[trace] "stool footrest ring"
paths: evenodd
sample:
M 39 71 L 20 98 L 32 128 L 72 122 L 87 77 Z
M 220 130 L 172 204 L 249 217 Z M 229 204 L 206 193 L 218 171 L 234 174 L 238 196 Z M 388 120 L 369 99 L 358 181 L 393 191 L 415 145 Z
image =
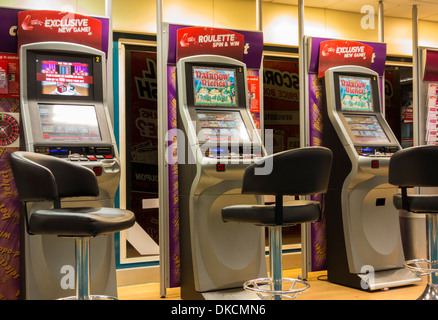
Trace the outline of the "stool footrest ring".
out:
M 274 299 L 275 296 L 279 296 L 283 297 L 287 299 L 294 299 L 304 291 L 310 287 L 308 283 L 300 279 L 286 278 L 282 278 L 282 290 L 272 290 L 272 279 L 268 278 L 259 278 L 257 279 L 249 280 L 245 282 L 243 286 L 245 290 L 249 291 L 254 292 L 260 297 L 258 298 L 265 300 L 270 299 Z
M 415 272 L 418 276 L 422 276 L 437 272 L 438 272 L 438 261 L 430 261 L 426 259 L 416 259 L 412 260 L 409 260 L 404 262 L 404 267 L 409 270 Z

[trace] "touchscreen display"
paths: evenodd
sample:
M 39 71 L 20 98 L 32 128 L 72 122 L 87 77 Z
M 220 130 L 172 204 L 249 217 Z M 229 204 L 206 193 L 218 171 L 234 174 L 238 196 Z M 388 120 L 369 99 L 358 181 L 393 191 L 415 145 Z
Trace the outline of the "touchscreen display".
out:
M 373 111 L 373 100 L 371 84 L 371 78 L 354 76 L 340 75 L 339 77 L 341 110 L 348 111 Z
M 86 105 L 70 105 L 48 104 L 39 104 L 39 113 L 43 139 L 47 141 L 101 141 L 101 139 L 95 107 Z
M 349 127 L 356 142 L 374 142 L 379 143 L 386 142 L 390 142 L 384 131 L 381 126 L 376 116 L 372 115 L 368 116 L 358 115 L 345 115 L 345 119 Z
M 88 97 L 90 94 L 90 87 L 93 83 L 93 76 L 89 74 L 90 72 L 90 68 L 89 64 L 84 62 L 66 61 L 53 60 L 49 59 L 38 58 L 37 61 L 36 81 L 40 83 L 41 92 L 40 93 L 44 95 L 79 96 L 83 96 Z
M 236 84 L 236 70 L 234 69 L 193 66 L 192 70 L 193 74 L 194 102 L 194 106 L 238 106 L 238 98 Z
M 241 117 L 240 112 L 236 111 L 219 111 L 197 110 L 197 118 L 200 124 L 201 128 L 200 132 L 198 132 L 198 139 L 202 139 L 206 142 L 218 142 L 222 141 L 237 142 L 247 142 L 251 141 L 246 128 Z

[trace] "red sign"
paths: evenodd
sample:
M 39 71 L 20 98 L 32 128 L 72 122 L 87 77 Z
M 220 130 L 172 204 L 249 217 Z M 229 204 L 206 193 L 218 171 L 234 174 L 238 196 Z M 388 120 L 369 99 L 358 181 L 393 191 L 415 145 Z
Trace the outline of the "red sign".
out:
M 19 60 L 17 54 L 0 54 L 0 98 L 19 98 Z
M 373 58 L 373 49 L 372 47 L 362 43 L 354 41 L 342 40 L 329 40 L 321 42 L 320 47 L 319 58 L 318 77 L 323 77 L 325 72 L 325 71 L 333 67 L 345 65 L 355 65 L 370 68 Z
M 190 27 L 186 28 L 178 29 L 177 34 L 177 61 L 184 57 L 203 54 L 210 54 L 226 56 L 242 61 L 244 48 L 244 37 L 243 35 L 230 30 L 205 27 Z
M 253 76 L 248 76 L 247 78 L 249 97 L 250 112 L 253 113 L 259 113 L 260 111 L 260 81 L 259 77 Z
M 423 81 L 438 81 L 438 51 L 434 50 L 427 49 L 426 51 L 425 49 L 425 55 L 424 62 L 425 60 Z
M 30 11 L 22 11 L 18 13 L 18 48 L 23 44 L 46 41 L 66 41 L 74 43 L 81 44 L 101 50 L 101 23 L 99 20 L 89 17 L 74 13 L 56 11 L 40 10 L 34 10 Z

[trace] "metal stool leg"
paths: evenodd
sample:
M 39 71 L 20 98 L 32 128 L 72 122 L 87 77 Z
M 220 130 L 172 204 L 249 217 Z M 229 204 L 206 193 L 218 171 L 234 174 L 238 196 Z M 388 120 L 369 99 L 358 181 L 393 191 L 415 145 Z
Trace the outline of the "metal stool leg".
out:
M 270 278 L 260 278 L 246 281 L 244 284 L 244 290 L 255 292 L 261 299 L 268 299 L 281 300 L 284 298 L 289 299 L 293 299 L 303 292 L 305 290 L 309 288 L 309 284 L 299 279 L 285 278 L 282 277 L 282 245 L 281 226 L 275 226 L 273 227 L 269 227 L 269 235 L 270 239 L 269 244 L 269 250 Z
M 426 228 L 428 251 L 428 258 L 430 265 L 431 263 L 430 269 L 436 269 L 435 265 L 438 260 L 438 218 L 437 214 L 426 214 Z M 435 272 L 429 272 L 427 275 L 427 282 L 426 289 L 418 299 L 419 300 L 438 300 L 438 278 Z
M 90 238 L 86 237 L 76 237 L 75 240 L 75 248 L 76 268 L 75 272 L 76 280 L 76 294 L 77 295 L 59 299 L 60 300 L 116 300 L 118 298 L 104 295 L 90 295 Z
M 271 286 L 272 286 L 271 290 L 276 291 L 282 291 L 282 237 L 281 230 L 282 230 L 281 226 L 269 227 L 270 235 L 269 247 L 270 249 L 270 260 L 271 280 L 272 278 Z M 281 300 L 281 296 L 276 294 L 274 300 Z
M 89 260 L 89 256 L 90 238 L 76 238 L 76 295 L 78 300 L 89 300 L 90 294 L 90 279 Z
M 286 298 L 293 299 L 309 287 L 309 284 L 298 279 L 284 278 L 282 276 L 282 233 L 281 235 L 283 216 L 283 200 L 282 196 L 276 196 L 275 213 L 275 226 L 269 227 L 269 249 L 270 253 L 269 254 L 271 277 L 269 278 L 262 278 L 250 280 L 244 283 L 244 289 L 250 291 L 256 292 L 261 299 L 272 298 L 275 300 L 282 300 L 282 298 Z M 290 283 L 290 287 L 283 291 L 283 282 Z M 265 288 L 269 285 L 269 289 Z

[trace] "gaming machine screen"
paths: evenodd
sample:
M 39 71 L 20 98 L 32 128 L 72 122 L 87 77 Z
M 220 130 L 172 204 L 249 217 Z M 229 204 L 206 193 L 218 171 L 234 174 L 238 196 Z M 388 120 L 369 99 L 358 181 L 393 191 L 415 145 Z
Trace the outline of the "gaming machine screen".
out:
M 66 141 L 70 142 L 77 141 L 102 141 L 101 137 L 95 107 L 86 105 L 71 105 L 49 104 L 39 104 L 39 109 L 40 121 L 43 138 L 46 141 Z
M 193 66 L 192 70 L 194 97 L 194 106 L 229 106 L 234 107 L 238 106 L 238 95 L 236 83 L 236 69 L 230 68 L 225 68 Z
M 36 77 L 38 94 L 45 96 L 83 97 L 90 97 L 92 93 L 93 80 L 93 76 L 91 72 L 91 62 L 84 58 L 64 57 L 46 57 L 42 55 L 36 56 Z
M 198 138 L 202 139 L 203 138 L 205 142 L 219 142 L 223 141 L 234 142 L 247 142 L 251 141 L 246 128 L 241 117 L 240 112 L 236 111 L 220 111 L 198 110 L 197 108 L 197 118 L 200 124 L 201 128 L 200 132 L 198 132 Z
M 374 105 L 371 82 L 371 78 L 367 77 L 363 77 L 347 75 L 339 75 L 339 90 L 341 106 L 341 110 L 346 111 L 373 111 Z
M 351 131 L 356 142 L 373 142 L 378 143 L 389 142 L 388 138 L 381 126 L 376 116 L 372 115 L 357 115 L 345 114 L 345 119 Z

